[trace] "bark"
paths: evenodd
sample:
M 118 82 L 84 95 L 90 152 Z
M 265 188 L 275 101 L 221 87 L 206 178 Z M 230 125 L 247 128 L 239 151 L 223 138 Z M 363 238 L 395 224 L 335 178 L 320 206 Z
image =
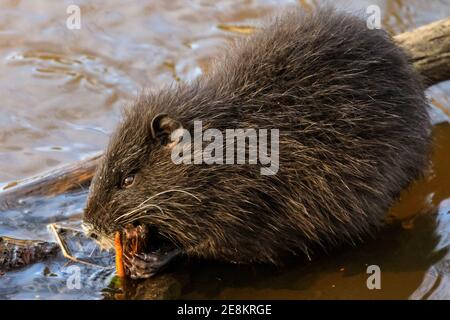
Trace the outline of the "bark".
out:
M 450 79 L 450 19 L 444 19 L 421 27 L 410 32 L 405 32 L 394 37 L 397 44 L 408 52 L 412 59 L 415 69 L 425 78 L 426 84 L 430 86 L 439 82 Z

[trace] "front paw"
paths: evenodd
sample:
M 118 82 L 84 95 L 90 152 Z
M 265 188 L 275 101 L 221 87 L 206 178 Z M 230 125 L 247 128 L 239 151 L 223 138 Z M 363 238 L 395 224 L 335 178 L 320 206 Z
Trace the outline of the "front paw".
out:
M 124 263 L 128 271 L 129 275 L 132 279 L 143 279 L 152 277 L 168 265 L 170 261 L 180 253 L 180 249 L 176 249 L 162 254 L 150 253 L 124 253 Z

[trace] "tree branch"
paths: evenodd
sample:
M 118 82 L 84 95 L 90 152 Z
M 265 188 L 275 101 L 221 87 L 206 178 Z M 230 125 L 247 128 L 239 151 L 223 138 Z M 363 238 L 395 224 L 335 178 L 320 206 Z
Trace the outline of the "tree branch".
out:
M 426 80 L 426 84 L 430 86 L 439 82 L 450 79 L 450 19 L 445 19 L 423 26 L 412 31 L 400 34 L 394 37 L 395 41 L 410 54 L 415 68 Z

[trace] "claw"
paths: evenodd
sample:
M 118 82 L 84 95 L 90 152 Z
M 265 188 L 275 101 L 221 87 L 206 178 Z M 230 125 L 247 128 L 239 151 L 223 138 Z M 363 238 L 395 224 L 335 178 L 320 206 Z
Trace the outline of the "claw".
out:
M 144 253 L 147 249 L 145 244 L 149 241 L 148 236 L 149 231 L 148 227 L 141 225 L 135 226 L 127 225 L 124 229 L 123 236 L 125 237 L 124 242 L 125 244 L 122 253 L 122 258 L 126 273 L 133 279 L 142 278 L 148 278 L 156 274 L 162 269 L 176 256 L 182 251 L 174 247 L 176 246 L 162 242 L 160 247 L 158 249 L 150 250 L 152 252 Z M 155 238 L 157 242 L 159 238 Z
M 162 269 L 175 257 L 182 251 L 177 249 L 170 252 L 161 255 L 154 253 L 148 253 L 132 254 L 130 257 L 130 254 L 124 252 L 124 263 L 129 272 L 132 279 L 144 278 L 148 278 L 156 274 Z

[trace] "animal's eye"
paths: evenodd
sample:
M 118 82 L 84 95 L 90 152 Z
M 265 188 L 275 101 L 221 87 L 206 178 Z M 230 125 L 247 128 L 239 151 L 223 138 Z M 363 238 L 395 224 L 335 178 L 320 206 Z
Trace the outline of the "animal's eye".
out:
M 127 188 L 133 185 L 135 179 L 135 175 L 130 175 L 126 177 L 122 180 L 121 187 L 123 188 Z

